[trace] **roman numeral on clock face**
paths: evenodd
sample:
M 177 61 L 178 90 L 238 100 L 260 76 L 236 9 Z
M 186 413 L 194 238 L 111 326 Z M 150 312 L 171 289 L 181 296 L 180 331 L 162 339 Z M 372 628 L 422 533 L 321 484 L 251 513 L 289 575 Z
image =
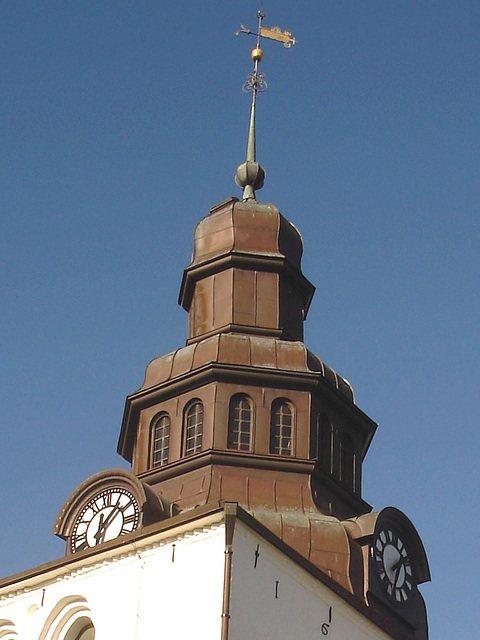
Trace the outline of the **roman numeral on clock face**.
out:
M 125 526 L 125 524 L 135 523 L 133 522 L 135 522 L 137 518 L 136 514 L 132 514 L 123 519 L 125 520 L 123 522 Z
M 75 539 L 75 551 L 80 551 L 85 549 L 88 548 L 88 544 L 86 538 L 86 532 L 82 534 L 77 535 Z

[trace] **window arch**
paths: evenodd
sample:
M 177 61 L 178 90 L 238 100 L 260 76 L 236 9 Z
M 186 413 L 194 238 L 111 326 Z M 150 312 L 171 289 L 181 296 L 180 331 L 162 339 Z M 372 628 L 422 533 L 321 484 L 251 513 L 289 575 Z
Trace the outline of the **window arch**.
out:
M 86 618 L 84 618 L 77 621 L 77 623 L 72 626 L 67 633 L 64 640 L 94 640 L 95 636 L 95 632 L 92 622 Z M 79 623 L 84 623 L 81 628 Z
M 93 625 L 90 619 L 86 617 L 81 617 L 76 620 L 71 626 L 64 637 L 64 640 L 94 640 L 95 636 L 95 630 Z
M 93 626 L 89 627 L 88 627 L 81 631 L 77 638 L 77 640 L 94 640 L 95 636 L 95 634 Z
M 197 400 L 191 403 L 187 408 L 185 412 L 184 429 L 184 451 L 186 456 L 194 454 L 201 451 L 202 445 L 203 423 L 203 404 Z
M 333 468 L 333 426 L 328 415 L 322 412 L 318 417 L 317 446 L 317 459 L 321 467 L 332 474 Z
M 340 442 L 340 469 L 339 478 L 342 483 L 352 490 L 354 490 L 355 464 L 355 459 L 353 441 L 351 437 L 348 433 L 344 432 L 341 437 Z
M 162 412 L 154 417 L 151 423 L 151 464 L 153 467 L 162 466 L 168 463 L 170 427 L 170 418 L 167 412 Z
M 270 436 L 270 453 L 288 456 L 293 456 L 294 450 L 294 415 L 293 406 L 284 399 L 278 399 L 272 402 Z
M 238 394 L 231 397 L 229 408 L 228 433 L 227 444 L 228 449 L 243 451 L 252 451 L 253 404 L 250 398 L 243 394 Z
M 39 636 L 37 640 L 95 640 L 95 629 L 90 616 L 90 611 L 86 600 L 82 595 L 74 594 L 61 598 L 50 612 L 46 619 Z

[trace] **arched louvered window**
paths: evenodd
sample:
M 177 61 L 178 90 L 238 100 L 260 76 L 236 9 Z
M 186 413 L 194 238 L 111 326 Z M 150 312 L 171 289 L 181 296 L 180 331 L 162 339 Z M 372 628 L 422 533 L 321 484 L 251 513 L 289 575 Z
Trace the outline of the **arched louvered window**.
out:
M 203 404 L 199 401 L 195 401 L 189 405 L 185 413 L 184 436 L 184 450 L 186 456 L 194 454 L 201 451 L 202 445 L 203 419 Z
M 344 432 L 341 437 L 340 442 L 340 469 L 339 478 L 342 483 L 350 489 L 354 491 L 355 464 L 355 460 L 353 442 L 351 437 L 348 433 Z
M 327 414 L 323 413 L 318 416 L 317 450 L 317 458 L 320 465 L 323 469 L 331 473 L 333 472 L 333 427 Z
M 294 453 L 294 414 L 292 405 L 284 399 L 279 399 L 272 402 L 270 437 L 270 453 L 287 456 L 292 456 Z
M 239 394 L 232 397 L 230 401 L 229 412 L 228 435 L 227 448 L 240 451 L 252 451 L 253 409 L 252 402 L 247 395 Z
M 75 621 L 69 629 L 64 637 L 65 640 L 94 640 L 95 636 L 95 631 L 94 627 L 92 623 L 89 619 L 85 617 L 81 617 Z
M 94 640 L 95 636 L 95 632 L 93 626 L 89 626 L 80 632 L 76 640 Z
M 156 415 L 152 421 L 151 438 L 151 458 L 153 467 L 162 466 L 168 463 L 170 427 L 170 418 L 168 414 L 164 412 Z

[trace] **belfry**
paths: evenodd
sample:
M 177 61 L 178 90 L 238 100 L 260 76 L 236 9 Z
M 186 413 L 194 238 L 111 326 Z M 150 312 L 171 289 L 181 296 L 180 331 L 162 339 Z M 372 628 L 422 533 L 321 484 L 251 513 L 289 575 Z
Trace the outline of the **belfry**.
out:
M 315 289 L 302 272 L 303 240 L 298 230 L 271 204 L 257 203 L 256 192 L 262 187 L 266 174 L 256 157 L 256 98 L 267 85 L 258 67 L 263 58 L 262 37 L 290 46 L 296 42 L 289 31 L 263 27 L 264 14 L 259 12 L 256 32 L 242 27 L 237 31 L 257 38 L 252 54 L 254 68 L 243 88 L 252 93 L 246 160 L 237 167 L 235 181 L 242 190 L 242 199 L 231 197 L 212 207 L 194 230 L 193 255 L 181 281 L 179 303 L 188 314 L 188 333 L 185 346 L 149 362 L 141 388 L 127 397 L 117 451 L 132 467 L 101 472 L 83 482 L 66 501 L 53 528 L 66 542 L 66 557 L 0 583 L 0 597 L 9 603 L 0 617 L 0 633 L 10 640 L 35 627 L 32 638 L 74 640 L 152 638 L 160 627 L 165 637 L 239 639 L 266 637 L 310 639 L 312 634 L 334 638 L 424 640 L 428 637 L 426 609 L 418 586 L 431 578 L 422 540 L 406 515 L 391 506 L 375 512 L 362 496 L 362 464 L 377 426 L 356 404 L 352 385 L 305 347 L 303 327 Z

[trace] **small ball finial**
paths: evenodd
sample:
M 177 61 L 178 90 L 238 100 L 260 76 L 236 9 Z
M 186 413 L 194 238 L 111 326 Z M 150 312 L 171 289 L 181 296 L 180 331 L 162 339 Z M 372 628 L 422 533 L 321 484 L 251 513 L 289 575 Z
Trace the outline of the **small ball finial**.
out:
M 261 48 L 257 47 L 252 50 L 251 56 L 253 61 L 256 62 L 260 62 L 263 58 L 263 52 Z
M 235 183 L 244 190 L 243 199 L 244 202 L 250 200 L 256 201 L 255 196 L 255 190 L 261 189 L 263 187 L 266 173 L 263 167 L 256 161 L 247 161 L 245 163 L 241 163 L 237 168 L 235 179 Z

